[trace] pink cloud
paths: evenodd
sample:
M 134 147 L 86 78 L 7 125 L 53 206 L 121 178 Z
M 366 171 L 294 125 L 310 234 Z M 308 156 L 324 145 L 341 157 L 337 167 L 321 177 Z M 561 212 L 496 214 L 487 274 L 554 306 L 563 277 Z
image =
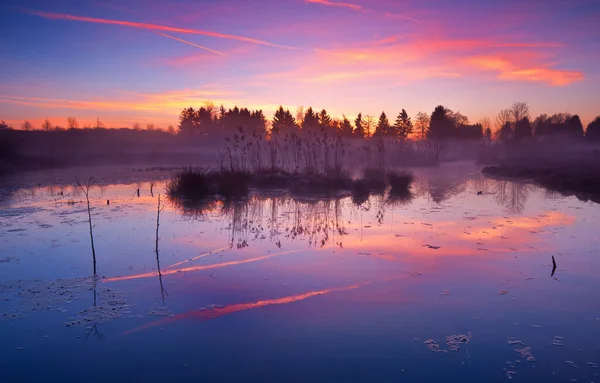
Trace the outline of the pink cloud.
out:
M 364 9 L 362 6 L 355 4 L 342 2 L 338 2 L 326 0 L 305 0 L 305 2 L 310 3 L 315 3 L 329 6 L 342 7 L 348 8 L 353 10 L 356 11 L 361 11 Z

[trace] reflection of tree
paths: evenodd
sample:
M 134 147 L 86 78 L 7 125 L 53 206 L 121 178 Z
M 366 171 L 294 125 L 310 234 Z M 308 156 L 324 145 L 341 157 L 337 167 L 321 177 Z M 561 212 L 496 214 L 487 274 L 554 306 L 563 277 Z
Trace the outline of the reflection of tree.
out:
M 502 180 L 498 180 L 493 188 L 496 202 L 505 208 L 509 213 L 518 214 L 524 210 L 529 193 L 529 186 L 528 184 L 513 182 Z
M 91 335 L 101 340 L 105 338 L 104 334 L 102 334 L 98 328 L 98 323 L 96 322 L 90 327 L 86 329 L 85 336 L 85 341 L 87 341 Z M 97 307 L 97 290 L 96 292 L 97 280 L 98 279 L 97 275 L 95 275 L 91 278 L 93 278 L 93 308 Z

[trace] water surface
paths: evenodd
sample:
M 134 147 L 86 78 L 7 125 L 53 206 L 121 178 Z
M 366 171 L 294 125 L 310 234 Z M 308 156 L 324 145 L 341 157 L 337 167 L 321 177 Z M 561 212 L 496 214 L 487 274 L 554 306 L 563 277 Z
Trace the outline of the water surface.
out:
M 460 164 L 418 171 L 410 202 L 375 195 L 359 206 L 349 197 L 330 201 L 294 200 L 282 195 L 255 195 L 247 202 L 216 202 L 203 209 L 188 210 L 163 195 L 169 172 L 163 169 L 128 171 L 77 169 L 78 177 L 97 176 L 97 184 L 90 192 L 98 277 L 93 277 L 87 208 L 83 194 L 74 185 L 72 173 L 28 174 L 3 181 L 0 194 L 0 361 L 3 382 L 61 381 L 65 382 L 142 381 L 324 381 L 370 382 L 433 381 L 498 382 L 509 380 L 549 382 L 600 381 L 600 296 L 597 279 L 600 263 L 600 206 L 557 195 L 527 184 L 482 178 L 478 168 Z M 159 193 L 164 207 L 160 215 L 158 258 L 156 251 L 156 226 Z M 552 277 L 552 255 L 558 264 Z

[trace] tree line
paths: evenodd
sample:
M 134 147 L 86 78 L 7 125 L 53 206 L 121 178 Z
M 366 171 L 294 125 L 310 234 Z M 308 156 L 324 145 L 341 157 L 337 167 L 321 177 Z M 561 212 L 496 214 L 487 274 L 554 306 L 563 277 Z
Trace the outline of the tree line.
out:
M 402 141 L 412 138 L 421 140 L 434 139 L 438 140 L 455 139 L 484 140 L 488 142 L 496 140 L 506 145 L 522 142 L 533 139 L 546 139 L 554 137 L 585 138 L 591 141 L 600 141 L 600 116 L 596 117 L 585 129 L 578 115 L 559 113 L 549 116 L 545 113 L 533 119 L 529 112 L 529 105 L 525 102 L 515 102 L 511 107 L 501 110 L 496 117 L 494 131 L 492 122 L 488 117 L 472 124 L 467 117 L 442 105 L 437 106 L 430 115 L 424 112 L 417 113 L 414 122 L 405 109 L 401 109 L 394 120 L 390 121 L 386 113 L 382 112 L 378 119 L 371 116 L 360 113 L 351 121 L 344 115 L 340 118 L 332 118 L 325 109 L 317 111 L 310 107 L 306 110 L 300 106 L 295 114 L 280 106 L 275 112 L 273 117 L 269 122 L 262 110 L 252 110 L 236 107 L 227 109 L 222 106 L 218 108 L 211 102 L 207 102 L 197 109 L 190 107 L 185 109 L 180 113 L 178 127 L 169 126 L 167 132 L 173 134 L 177 133 L 187 136 L 227 136 L 242 129 L 262 135 L 285 135 L 307 133 L 322 133 L 351 138 L 379 138 L 388 137 Z M 69 117 L 66 122 L 66 128 L 53 124 L 46 118 L 39 129 L 45 131 L 59 131 L 81 129 L 77 118 Z M 86 126 L 82 128 L 99 130 L 106 129 L 104 124 L 99 118 L 93 126 Z M 27 119 L 21 126 L 21 130 L 35 130 Z M 160 130 L 155 124 L 148 124 L 145 130 L 152 131 Z M 0 125 L 0 130 L 13 129 L 2 121 Z M 139 124 L 133 124 L 131 130 L 144 130 Z

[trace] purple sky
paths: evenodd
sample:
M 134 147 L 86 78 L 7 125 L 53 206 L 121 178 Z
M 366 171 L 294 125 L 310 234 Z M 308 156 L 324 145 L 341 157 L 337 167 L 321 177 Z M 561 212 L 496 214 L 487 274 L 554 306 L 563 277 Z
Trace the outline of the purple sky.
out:
M 600 2 L 588 0 L 507 0 L 501 1 L 361 0 L 342 2 L 325 0 L 185 1 L 125 0 L 74 1 L 8 0 L 1 9 L 0 18 L 5 31 L 0 38 L 0 118 L 17 127 L 27 118 L 37 127 L 43 118 L 50 118 L 53 124 L 66 125 L 66 116 L 78 117 L 82 124 L 90 124 L 98 117 L 109 126 L 130 126 L 133 122 L 175 126 L 181 108 L 201 106 L 206 99 L 229 107 L 237 105 L 263 109 L 269 118 L 280 103 L 293 111 L 299 106 L 327 109 L 333 116 L 378 115 L 383 111 L 393 117 L 404 107 L 412 117 L 419 111 L 431 112 L 439 103 L 468 116 L 473 123 L 484 116 L 494 117 L 498 110 L 518 101 L 529 101 L 532 114 L 563 112 L 578 113 L 585 124 L 600 113 L 600 27 Z

